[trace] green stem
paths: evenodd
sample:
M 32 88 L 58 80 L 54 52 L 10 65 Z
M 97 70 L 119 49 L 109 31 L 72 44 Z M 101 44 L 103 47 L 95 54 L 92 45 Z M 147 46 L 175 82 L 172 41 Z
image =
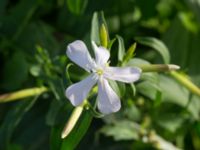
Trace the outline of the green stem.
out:
M 34 88 L 25 89 L 18 91 L 14 92 L 1 95 L 0 96 L 0 103 L 8 102 L 17 100 L 28 97 L 32 96 L 39 95 L 49 90 L 45 87 L 36 87 Z
M 200 88 L 198 87 L 193 83 L 185 76 L 180 73 L 173 71 L 169 73 L 171 74 L 170 75 L 174 78 L 180 83 L 184 86 L 194 94 L 195 94 L 199 96 L 200 96 Z

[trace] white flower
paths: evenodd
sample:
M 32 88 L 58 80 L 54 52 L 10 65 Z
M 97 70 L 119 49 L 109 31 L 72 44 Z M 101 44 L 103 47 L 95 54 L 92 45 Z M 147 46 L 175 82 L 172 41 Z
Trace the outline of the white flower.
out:
M 97 106 L 100 112 L 104 114 L 108 114 L 113 112 L 117 112 L 120 108 L 121 104 L 120 100 L 118 96 L 110 86 L 108 80 L 106 79 L 121 81 L 121 82 L 130 83 L 138 80 L 140 76 L 141 72 L 141 69 L 137 68 L 129 67 L 112 67 L 108 66 L 108 59 L 110 58 L 110 54 L 108 50 L 102 47 L 97 47 L 97 46 L 93 40 L 92 44 L 95 56 L 95 60 L 91 57 L 86 46 L 82 41 L 78 40 L 69 44 L 66 52 L 68 57 L 75 63 L 84 69 L 91 74 L 85 79 L 68 87 L 66 90 L 65 94 L 66 96 L 74 106 L 78 106 L 82 104 L 83 100 L 86 99 L 88 94 L 93 86 L 97 83 L 98 87 Z

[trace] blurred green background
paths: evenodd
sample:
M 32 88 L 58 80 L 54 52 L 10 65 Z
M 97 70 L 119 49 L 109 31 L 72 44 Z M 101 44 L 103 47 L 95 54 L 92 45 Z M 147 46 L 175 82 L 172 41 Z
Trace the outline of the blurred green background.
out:
M 65 55 L 67 44 L 75 40 L 80 39 L 86 42 L 89 47 L 90 41 L 91 22 L 94 11 L 103 11 L 104 13 L 111 40 L 117 34 L 123 37 L 126 49 L 135 41 L 135 37 L 155 37 L 163 41 L 169 49 L 171 56 L 171 63 L 179 65 L 184 73 L 187 74 L 196 85 L 200 86 L 200 69 L 199 65 L 200 53 L 200 0 L 47 0 L 0 0 L 0 61 L 1 65 L 0 74 L 0 92 L 1 94 L 27 88 L 43 86 L 48 86 L 51 91 L 38 97 L 26 98 L 22 101 L 13 102 L 0 104 L 0 150 L 38 150 L 59 149 L 62 142 L 59 138 L 60 131 L 67 120 L 73 108 L 69 102 L 64 96 L 64 89 L 70 84 L 66 77 L 65 69 L 69 61 Z M 134 98 L 130 96 L 132 91 L 127 88 L 126 94 L 120 96 L 127 100 L 123 107 L 123 111 L 119 113 L 100 119 L 93 119 L 89 129 L 84 137 L 78 145 L 76 149 L 103 150 L 137 150 L 156 149 L 151 142 L 145 143 L 136 133 L 133 121 L 136 122 L 146 129 L 155 131 L 161 136 L 181 149 L 190 150 L 200 150 L 200 98 L 190 93 L 173 79 L 165 75 L 155 75 L 157 79 L 149 79 L 136 85 L 137 94 Z M 152 63 L 162 63 L 159 55 L 149 47 L 138 44 L 136 51 L 136 56 L 144 59 Z M 73 83 L 79 81 L 84 75 L 80 77 L 79 74 L 83 74 L 83 70 L 79 70 L 77 66 L 72 66 L 76 69 L 71 73 Z M 116 64 L 116 52 L 112 49 L 113 54 L 111 63 Z M 68 146 L 62 146 L 62 150 L 67 149 Z M 162 99 L 158 97 L 162 92 Z M 158 91 L 158 81 L 160 86 Z M 119 90 L 123 93 L 122 89 Z

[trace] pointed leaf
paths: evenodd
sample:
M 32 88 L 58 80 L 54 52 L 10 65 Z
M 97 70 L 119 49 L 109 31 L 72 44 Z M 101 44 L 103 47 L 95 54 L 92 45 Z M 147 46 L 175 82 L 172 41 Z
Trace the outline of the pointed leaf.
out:
M 159 52 L 162 57 L 165 64 L 169 64 L 170 62 L 170 56 L 169 51 L 165 44 L 161 41 L 155 38 L 151 37 L 138 37 L 134 39 L 137 41 L 137 42 L 150 47 L 152 48 L 158 52 Z
M 125 48 L 123 38 L 121 36 L 117 35 L 116 37 L 118 41 L 118 60 L 121 61 L 123 60 L 125 53 Z

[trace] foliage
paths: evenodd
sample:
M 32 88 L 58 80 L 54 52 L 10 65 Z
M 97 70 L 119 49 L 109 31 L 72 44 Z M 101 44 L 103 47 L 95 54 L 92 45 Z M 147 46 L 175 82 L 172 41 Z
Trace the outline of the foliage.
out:
M 36 96 L 23 98 L 12 102 L 0 104 L 0 149 L 5 150 L 42 150 L 46 149 L 57 150 L 84 149 L 107 150 L 136 149 L 140 150 L 151 149 L 165 149 L 169 150 L 178 149 L 200 150 L 200 97 L 194 88 L 188 87 L 183 80 L 192 81 L 200 87 L 200 70 L 198 65 L 200 54 L 200 4 L 199 0 L 159 0 L 117 0 L 95 0 L 50 0 L 18 0 L 14 1 L 0 0 L 0 61 L 2 65 L 0 72 L 0 100 L 5 98 L 3 94 L 34 87 L 43 88 L 47 86 L 48 90 L 38 91 Z M 178 78 L 171 72 L 143 72 L 140 81 L 130 85 L 117 82 L 110 83 L 123 102 L 121 110 L 117 113 L 106 116 L 99 114 L 94 107 L 97 93 L 94 88 L 87 100 L 92 103 L 85 108 L 74 128 L 65 139 L 61 139 L 61 133 L 74 108 L 65 97 L 64 93 L 66 88 L 71 84 L 82 80 L 87 74 L 68 59 L 65 53 L 67 44 L 78 39 L 84 40 L 91 51 L 90 41 L 94 40 L 98 45 L 102 44 L 109 49 L 111 56 L 110 65 L 119 66 L 137 66 L 142 67 L 153 64 L 166 64 L 171 63 L 181 66 L 181 71 Z M 108 36 L 102 40 L 103 35 Z M 37 94 L 44 92 L 41 96 Z

